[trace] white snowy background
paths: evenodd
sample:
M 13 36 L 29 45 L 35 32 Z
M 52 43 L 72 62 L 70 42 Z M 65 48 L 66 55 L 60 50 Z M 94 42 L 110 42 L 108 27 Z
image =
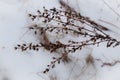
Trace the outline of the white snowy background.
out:
M 87 55 L 91 54 L 94 58 L 99 58 L 103 60 L 105 62 L 112 62 L 115 60 L 119 60 L 120 58 L 120 46 L 119 46 L 115 48 L 106 48 L 105 44 L 101 44 L 99 47 L 93 46 L 95 47 L 87 47 L 81 51 L 81 54 L 75 54 L 70 56 L 73 58 L 73 62 L 69 64 L 68 64 L 60 63 L 62 64 L 56 66 L 55 69 L 51 70 L 48 74 L 43 74 L 42 72 L 46 67 L 47 63 L 48 65 L 52 59 L 52 56 L 55 56 L 55 54 L 49 54 L 49 52 L 43 49 L 42 48 L 39 52 L 31 51 L 27 51 L 23 53 L 20 51 L 16 51 L 14 50 L 14 46 L 19 43 L 23 43 L 36 42 L 37 39 L 35 37 L 27 28 L 31 23 L 30 19 L 29 19 L 27 14 L 30 13 L 34 13 L 39 9 L 41 10 L 44 5 L 47 9 L 55 7 L 59 8 L 60 6 L 59 2 L 56 0 L 0 0 L 0 80 L 120 80 L 120 75 L 119 77 L 120 71 L 120 64 L 118 64 L 112 67 L 107 66 L 103 67 L 100 67 L 101 63 L 96 61 L 94 65 L 85 65 L 84 63 L 84 59 Z M 87 16 L 99 23 L 106 26 L 113 32 L 110 32 L 111 36 L 112 36 L 120 41 L 120 0 L 67 0 L 64 2 L 66 2 L 70 5 L 76 10 L 82 14 L 82 15 Z M 82 66 L 86 67 L 82 70 L 81 68 Z

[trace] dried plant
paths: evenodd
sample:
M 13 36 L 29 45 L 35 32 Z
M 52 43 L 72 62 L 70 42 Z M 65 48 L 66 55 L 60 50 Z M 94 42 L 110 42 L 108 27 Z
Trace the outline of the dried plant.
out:
M 30 44 L 19 44 L 15 47 L 16 51 L 17 49 L 21 49 L 22 51 L 31 50 L 39 51 L 41 47 L 42 47 L 47 50 L 51 52 L 58 52 L 58 50 L 62 50 L 61 55 L 59 58 L 53 57 L 53 61 L 51 61 L 51 64 L 47 66 L 47 67 L 44 72 L 45 73 L 49 72 L 50 69 L 55 67 L 55 64 L 58 63 L 58 65 L 61 61 L 69 62 L 70 60 L 70 59 L 67 54 L 74 53 L 78 50 L 81 50 L 83 47 L 93 45 L 98 45 L 101 43 L 106 42 L 107 47 L 111 47 L 112 46 L 114 47 L 120 45 L 120 42 L 110 36 L 109 34 L 105 33 L 106 30 L 110 30 L 106 28 L 106 27 L 99 24 L 94 21 L 93 21 L 88 17 L 83 16 L 78 12 L 77 12 L 68 5 L 62 1 L 60 0 L 60 4 L 63 6 L 59 9 L 54 8 L 50 9 L 45 9 L 47 8 L 43 7 L 43 12 L 39 10 L 38 9 L 37 14 L 29 14 L 29 18 L 30 17 L 32 21 L 37 21 L 37 19 L 39 23 L 36 22 L 36 24 L 29 27 L 29 31 L 30 30 L 34 31 L 34 34 L 37 35 L 41 36 L 42 38 L 38 44 L 28 43 Z M 67 43 L 63 43 L 62 41 L 58 40 L 54 43 L 49 40 L 47 33 L 54 34 L 64 34 L 65 36 L 70 35 L 68 36 L 75 35 L 73 36 L 77 35 L 79 39 L 80 38 L 84 38 L 84 40 L 82 41 L 68 40 Z M 93 63 L 93 59 L 90 55 L 86 60 L 87 63 Z M 39 25 L 41 24 L 44 24 L 44 26 Z M 83 25 L 85 26 L 82 26 Z

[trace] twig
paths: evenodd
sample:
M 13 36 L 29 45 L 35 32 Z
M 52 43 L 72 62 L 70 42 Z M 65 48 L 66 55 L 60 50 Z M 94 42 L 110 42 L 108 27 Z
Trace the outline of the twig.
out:
M 111 10 L 119 17 L 120 17 L 120 14 L 115 11 L 107 2 L 104 1 L 106 0 L 102 0 L 107 7 Z

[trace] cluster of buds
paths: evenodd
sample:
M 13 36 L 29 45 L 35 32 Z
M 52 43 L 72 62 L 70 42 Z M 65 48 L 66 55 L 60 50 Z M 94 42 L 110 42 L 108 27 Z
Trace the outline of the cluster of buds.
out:
M 31 44 L 21 44 L 23 45 L 18 44 L 15 48 L 16 49 L 21 49 L 23 51 L 29 50 L 33 50 L 40 51 L 38 50 L 42 47 L 51 52 L 57 52 L 57 50 L 61 49 L 63 50 L 62 54 L 63 55 L 58 58 L 55 58 L 54 56 L 53 60 L 50 65 L 46 66 L 49 67 L 45 69 L 44 73 L 49 72 L 50 69 L 55 67 L 55 63 L 58 62 L 59 64 L 61 60 L 65 59 L 70 59 L 66 56 L 70 53 L 74 53 L 78 50 L 81 50 L 83 47 L 91 45 L 99 45 L 101 43 L 106 42 L 107 47 L 111 47 L 112 46 L 114 47 L 120 45 L 120 42 L 113 38 L 109 35 L 105 33 L 105 30 L 109 30 L 107 28 L 99 24 L 87 17 L 83 16 L 79 13 L 75 11 L 74 11 L 68 7 L 67 10 L 65 8 L 64 11 L 62 6 L 60 9 L 53 8 L 48 10 L 44 7 L 43 6 L 43 11 L 38 10 L 37 13 L 38 14 L 29 14 L 29 18 L 30 17 L 32 21 L 34 21 L 38 20 L 39 24 L 36 23 L 36 24 L 29 27 L 29 29 L 35 31 L 34 34 L 37 35 L 42 36 L 43 38 L 43 40 L 37 44 L 29 43 Z M 86 40 L 80 41 L 68 40 L 68 42 L 66 44 L 60 41 L 56 41 L 55 43 L 50 42 L 50 40 L 48 39 L 46 34 L 47 32 L 57 34 L 61 34 L 61 33 L 65 35 L 76 35 L 81 38 L 82 37 Z M 41 24 L 44 24 L 44 26 L 39 25 Z M 63 4 L 62 2 L 61 4 Z M 67 61 L 69 60 L 65 60 Z M 82 26 L 83 25 L 85 26 Z

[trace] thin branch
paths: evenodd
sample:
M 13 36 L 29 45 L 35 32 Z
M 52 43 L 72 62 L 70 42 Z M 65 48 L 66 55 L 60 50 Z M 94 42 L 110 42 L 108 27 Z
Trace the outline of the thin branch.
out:
M 102 0 L 107 7 L 111 10 L 119 17 L 120 17 L 120 14 L 115 11 L 105 0 Z

